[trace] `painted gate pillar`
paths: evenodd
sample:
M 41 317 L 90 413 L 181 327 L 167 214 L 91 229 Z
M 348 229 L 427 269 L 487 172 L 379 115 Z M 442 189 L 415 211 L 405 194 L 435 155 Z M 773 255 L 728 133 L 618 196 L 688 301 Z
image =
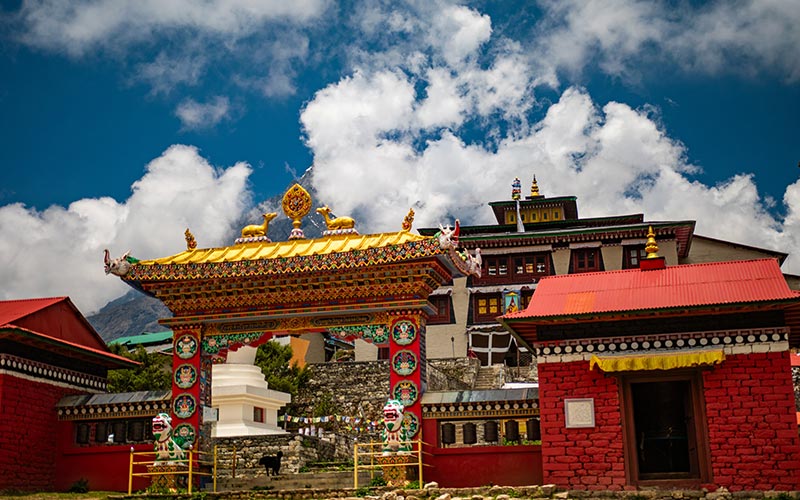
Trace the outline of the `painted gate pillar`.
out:
M 201 443 L 205 443 L 210 434 L 204 431 L 202 409 L 211 406 L 211 357 L 202 349 L 202 324 L 173 326 L 174 336 L 173 372 L 172 383 L 172 414 L 174 430 L 174 440 L 185 449 L 191 445 L 196 451 Z
M 392 313 L 390 317 L 389 331 L 390 361 L 390 397 L 397 400 L 404 406 L 404 419 L 409 439 L 415 439 L 419 430 L 421 421 L 421 396 L 426 388 L 427 381 L 425 347 L 425 327 L 426 315 L 421 311 L 409 311 L 400 313 Z

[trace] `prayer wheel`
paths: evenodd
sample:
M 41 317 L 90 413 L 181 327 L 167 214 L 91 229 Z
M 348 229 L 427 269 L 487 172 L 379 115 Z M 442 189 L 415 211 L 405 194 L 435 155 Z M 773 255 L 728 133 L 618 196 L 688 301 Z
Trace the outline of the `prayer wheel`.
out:
M 108 422 L 97 422 L 95 429 L 95 442 L 99 443 L 106 442 L 108 437 L 109 432 L 108 427 Z
M 473 423 L 465 423 L 462 428 L 463 432 L 463 440 L 464 444 L 474 444 L 477 442 L 477 438 L 476 425 Z
M 89 444 L 89 439 L 90 429 L 88 424 L 84 423 L 77 424 L 76 435 L 76 442 L 79 444 Z
M 134 421 L 129 425 L 128 430 L 128 440 L 133 442 L 137 442 L 144 441 L 144 422 L 140 421 Z
M 519 432 L 519 425 L 517 421 L 513 420 L 509 420 L 505 422 L 505 439 L 509 441 L 519 441 L 520 437 Z
M 441 438 L 442 444 L 455 444 L 455 425 L 451 423 L 444 423 L 441 427 L 442 434 Z
M 526 436 L 529 441 L 534 441 L 541 440 L 540 422 L 539 419 L 533 418 L 527 419 L 526 428 Z
M 484 423 L 484 440 L 487 442 L 498 442 L 498 423 L 495 421 L 488 421 Z
M 113 423 L 114 435 L 114 443 L 125 443 L 127 436 L 127 426 L 125 421 L 121 421 Z

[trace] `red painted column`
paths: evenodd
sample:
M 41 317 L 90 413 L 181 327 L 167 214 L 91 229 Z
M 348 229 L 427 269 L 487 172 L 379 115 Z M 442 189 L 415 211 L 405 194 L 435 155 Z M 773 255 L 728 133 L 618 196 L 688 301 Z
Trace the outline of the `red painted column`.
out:
M 201 438 L 202 422 L 202 405 L 210 403 L 210 366 L 204 366 L 202 351 L 202 329 L 200 324 L 173 326 L 174 336 L 172 395 L 172 414 L 173 436 L 181 446 L 186 447 L 184 443 L 188 441 L 192 443 L 193 448 L 197 449 Z
M 415 439 L 421 424 L 421 398 L 426 382 L 425 329 L 425 317 L 423 313 L 416 311 L 410 311 L 392 316 L 389 328 L 390 364 L 390 397 L 398 400 L 404 405 L 405 421 L 409 439 Z

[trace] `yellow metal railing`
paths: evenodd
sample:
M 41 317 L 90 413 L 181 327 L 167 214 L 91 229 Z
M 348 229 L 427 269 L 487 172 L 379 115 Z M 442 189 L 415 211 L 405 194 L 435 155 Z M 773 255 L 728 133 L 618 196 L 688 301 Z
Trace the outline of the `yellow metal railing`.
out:
M 402 452 L 399 454 L 416 460 L 404 463 L 386 464 L 377 464 L 375 458 L 385 456 L 383 452 L 383 442 L 356 443 L 354 446 L 354 488 L 358 488 L 358 474 L 359 470 L 369 470 L 372 474 L 374 470 L 383 469 L 389 467 L 409 467 L 413 466 L 418 468 L 418 484 L 421 489 L 423 485 L 423 466 L 425 466 L 422 459 L 422 455 L 427 453 L 422 451 L 423 444 L 429 444 L 422 441 L 422 435 L 420 430 L 419 439 L 404 442 L 412 447 L 410 452 Z M 369 457 L 369 464 L 360 464 L 361 459 L 364 458 L 366 463 L 366 457 Z
M 186 449 L 186 459 L 172 460 L 168 462 L 172 470 L 151 470 L 155 464 L 156 455 L 155 451 L 137 452 L 131 447 L 129 466 L 128 495 L 132 494 L 133 477 L 155 477 L 172 476 L 185 477 L 188 494 L 192 493 L 195 480 L 204 477 L 211 477 L 213 482 L 213 491 L 217 493 L 217 447 L 215 446 L 212 453 L 191 451 Z M 149 457 L 147 459 L 137 460 L 137 457 Z

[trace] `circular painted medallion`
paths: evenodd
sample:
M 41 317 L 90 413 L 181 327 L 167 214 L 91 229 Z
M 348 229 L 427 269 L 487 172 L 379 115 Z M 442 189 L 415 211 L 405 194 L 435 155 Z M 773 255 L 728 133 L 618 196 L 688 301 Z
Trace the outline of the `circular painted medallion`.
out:
M 196 402 L 194 397 L 190 394 L 185 393 L 176 397 L 173 403 L 173 410 L 176 416 L 183 419 L 191 417 L 195 413 L 196 407 Z
M 372 340 L 374 344 L 385 344 L 388 340 L 388 329 L 383 327 L 376 327 L 372 336 Z
M 392 338 L 396 344 L 403 346 L 412 344 L 411 343 L 415 340 L 417 335 L 416 331 L 416 327 L 414 323 L 408 320 L 401 320 L 396 323 L 392 330 Z
M 195 369 L 192 365 L 187 363 L 179 366 L 176 370 L 174 376 L 174 381 L 177 387 L 184 389 L 192 388 L 196 381 L 197 373 Z
M 413 438 L 417 433 L 419 429 L 419 420 L 416 414 L 412 412 L 406 411 L 404 414 L 403 425 L 406 429 L 408 438 Z
M 187 359 L 191 358 L 197 353 L 198 343 L 195 337 L 187 334 L 180 337 L 175 341 L 174 351 L 177 356 L 182 359 Z
M 399 400 L 404 407 L 408 407 L 415 403 L 418 397 L 418 387 L 412 380 L 403 380 L 396 384 L 392 392 L 395 399 Z
M 183 448 L 188 448 L 189 446 L 194 444 L 196 434 L 194 426 L 190 424 L 186 423 L 182 423 L 175 427 L 173 434 L 176 442 Z
M 392 368 L 398 375 L 405 376 L 411 375 L 417 369 L 417 358 L 415 354 L 407 349 L 396 352 L 392 359 Z

